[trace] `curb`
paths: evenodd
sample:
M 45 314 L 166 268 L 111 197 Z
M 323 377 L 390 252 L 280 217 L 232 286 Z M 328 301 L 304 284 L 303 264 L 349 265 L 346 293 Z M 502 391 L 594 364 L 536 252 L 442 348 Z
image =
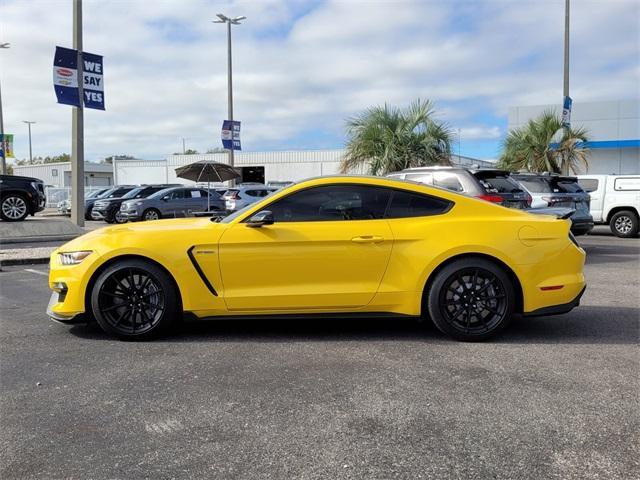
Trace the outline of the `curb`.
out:
M 61 235 L 39 236 L 24 237 L 4 238 L 0 238 L 0 244 L 5 245 L 9 244 L 30 243 L 46 242 L 63 241 L 67 241 L 76 238 L 83 234 L 72 234 L 70 235 Z
M 10 259 L 6 259 L 0 260 L 0 269 L 7 266 L 26 265 L 32 265 L 49 264 L 49 257 L 42 257 L 40 258 L 26 258 Z

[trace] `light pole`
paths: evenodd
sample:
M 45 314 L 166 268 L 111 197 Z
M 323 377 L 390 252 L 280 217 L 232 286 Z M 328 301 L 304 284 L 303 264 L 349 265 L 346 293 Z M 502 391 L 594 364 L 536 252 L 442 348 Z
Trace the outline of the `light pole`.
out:
M 563 95 L 563 104 L 569 96 L 569 76 L 570 36 L 570 0 L 565 0 L 565 20 L 564 43 L 564 62 Z M 569 166 L 566 160 L 563 164 L 563 175 L 569 175 Z M 567 124 L 563 126 L 565 135 L 568 135 L 571 125 Z
M 0 91 L 0 137 L 1 141 L 0 145 L 0 149 L 2 152 L 1 162 L 1 166 L 2 174 L 7 174 L 6 157 L 6 150 L 5 146 L 6 146 L 4 135 L 3 113 L 2 109 L 1 90 Z M 0 43 L 0 49 L 6 49 L 10 48 L 10 43 Z
M 22 122 L 28 125 L 29 145 L 29 153 L 30 163 L 33 163 L 32 148 L 32 146 L 31 125 L 37 123 L 34 121 L 24 121 Z
M 213 23 L 225 23 L 227 24 L 228 74 L 228 120 L 233 122 L 233 101 L 232 78 L 232 52 L 231 29 L 231 25 L 239 25 L 241 20 L 247 19 L 245 16 L 239 16 L 234 18 L 230 18 L 220 13 L 217 14 L 218 20 L 214 20 Z M 229 151 L 229 164 L 232 168 L 234 165 L 234 155 L 233 142 L 232 147 Z M 235 182 L 233 179 L 230 183 L 233 186 Z

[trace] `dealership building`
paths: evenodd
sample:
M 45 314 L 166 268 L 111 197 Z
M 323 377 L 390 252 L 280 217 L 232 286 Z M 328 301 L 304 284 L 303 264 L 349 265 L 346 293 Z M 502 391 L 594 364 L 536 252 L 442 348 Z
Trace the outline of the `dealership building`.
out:
M 579 173 L 602 174 L 640 174 L 640 99 L 628 100 L 591 102 L 574 102 L 571 115 L 571 124 L 573 128 L 582 127 L 587 128 L 589 141 L 587 145 L 590 149 L 588 172 L 583 171 Z M 537 106 L 519 106 L 509 108 L 508 119 L 509 130 L 524 126 L 529 120 L 534 119 L 546 111 L 551 110 L 561 114 L 561 105 L 539 105 Z
M 342 148 L 333 150 L 313 150 L 250 152 L 235 152 L 234 165 L 242 176 L 238 181 L 263 183 L 283 181 L 297 181 L 316 176 L 339 174 L 339 168 L 345 152 Z M 166 160 L 115 160 L 113 166 L 114 182 L 118 184 L 161 183 L 172 183 L 193 184 L 193 182 L 175 177 L 175 168 L 202 160 L 228 163 L 228 153 L 184 155 L 170 155 Z M 494 163 L 457 155 L 453 155 L 451 159 L 454 164 L 467 166 L 492 167 Z

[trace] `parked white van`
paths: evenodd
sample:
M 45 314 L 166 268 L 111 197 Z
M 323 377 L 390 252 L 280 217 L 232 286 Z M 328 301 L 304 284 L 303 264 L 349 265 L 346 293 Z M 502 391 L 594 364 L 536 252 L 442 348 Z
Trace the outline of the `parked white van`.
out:
M 609 224 L 612 232 L 619 237 L 627 238 L 637 236 L 639 229 L 640 197 L 640 175 L 578 175 L 578 182 L 582 189 L 591 195 L 590 211 L 595 224 Z

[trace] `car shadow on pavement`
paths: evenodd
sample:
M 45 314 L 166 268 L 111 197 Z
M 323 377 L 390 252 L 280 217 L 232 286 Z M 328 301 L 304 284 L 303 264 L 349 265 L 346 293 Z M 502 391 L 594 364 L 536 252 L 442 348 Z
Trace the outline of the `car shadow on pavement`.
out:
M 621 246 L 616 244 L 612 245 L 593 245 L 583 246 L 587 254 L 586 261 L 586 265 L 594 265 L 612 263 L 625 263 L 637 261 L 640 250 L 640 245 Z
M 361 318 L 327 319 L 280 319 L 271 317 L 263 320 L 230 319 L 205 321 L 188 321 L 181 325 L 176 333 L 158 340 L 166 342 L 293 342 L 342 341 L 362 342 L 367 341 L 408 341 L 438 344 L 454 342 L 438 331 L 430 322 L 420 322 L 415 319 L 400 318 L 370 319 Z M 566 315 L 547 317 L 515 318 L 507 330 L 488 343 L 494 344 L 637 344 L 639 340 L 640 308 L 618 307 L 583 306 Z M 70 327 L 70 333 L 80 338 L 102 340 L 109 338 L 96 327 L 80 324 Z

